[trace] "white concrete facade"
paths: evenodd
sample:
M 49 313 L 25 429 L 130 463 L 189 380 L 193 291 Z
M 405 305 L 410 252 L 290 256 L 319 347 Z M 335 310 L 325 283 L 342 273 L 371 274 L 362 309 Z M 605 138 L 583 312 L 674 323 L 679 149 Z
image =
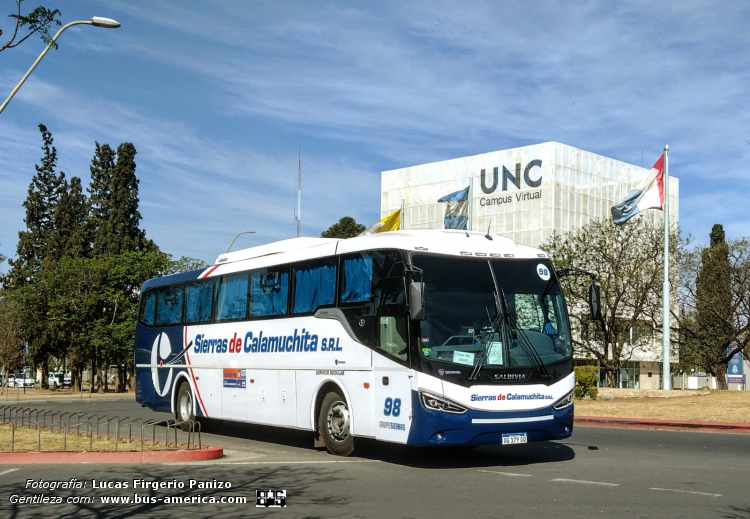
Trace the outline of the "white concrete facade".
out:
M 645 168 L 620 161 L 557 142 L 544 143 L 385 171 L 381 174 L 381 218 L 403 207 L 403 228 L 443 228 L 445 204 L 436 201 L 443 196 L 470 186 L 469 230 L 481 231 L 490 230 L 525 245 L 537 247 L 554 232 L 564 232 L 579 227 L 594 218 L 610 217 L 610 208 L 643 180 L 660 154 L 658 150 L 649 156 Z M 679 215 L 679 180 L 670 174 L 669 192 L 670 221 L 677 224 Z M 661 220 L 661 211 L 647 210 L 647 216 Z

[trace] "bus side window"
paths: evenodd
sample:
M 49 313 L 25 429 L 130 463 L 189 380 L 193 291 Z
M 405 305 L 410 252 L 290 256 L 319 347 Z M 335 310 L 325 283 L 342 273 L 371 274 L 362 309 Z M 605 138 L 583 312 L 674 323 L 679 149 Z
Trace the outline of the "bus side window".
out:
M 145 293 L 142 299 L 140 320 L 144 325 L 153 326 L 155 322 L 156 299 L 157 293 L 155 289 L 151 289 Z
M 159 326 L 176 324 L 180 324 L 182 320 L 182 303 L 183 289 L 181 285 L 161 287 L 158 291 L 157 312 L 156 324 Z
M 337 258 L 327 258 L 326 259 L 307 262 L 293 266 L 294 274 L 294 291 L 293 314 L 311 313 L 321 306 L 329 306 L 335 304 Z
M 277 270 L 269 271 L 266 269 L 257 270 L 250 273 L 250 302 L 249 307 L 250 317 L 260 317 L 282 315 L 287 314 L 288 292 L 288 285 L 289 275 L 287 266 L 287 270 Z
M 242 319 L 247 316 L 248 286 L 248 277 L 245 273 L 234 275 L 222 276 L 220 280 L 217 293 L 216 310 L 216 320 L 229 320 Z
M 194 283 L 190 283 L 185 286 L 185 307 L 186 305 L 185 313 L 186 323 L 199 323 L 211 321 L 214 284 L 213 280 Z

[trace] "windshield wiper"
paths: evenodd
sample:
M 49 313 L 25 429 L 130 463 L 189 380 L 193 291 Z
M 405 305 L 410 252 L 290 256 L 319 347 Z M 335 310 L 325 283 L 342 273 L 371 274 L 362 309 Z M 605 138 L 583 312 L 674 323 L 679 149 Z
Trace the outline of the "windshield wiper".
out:
M 538 353 L 530 340 L 523 330 L 524 329 L 519 328 L 517 321 L 514 316 L 507 311 L 507 304 L 504 293 L 501 288 L 502 299 L 505 311 L 508 317 L 508 324 L 516 334 L 517 339 L 519 335 L 523 339 L 518 342 L 537 364 L 540 376 L 545 380 L 551 378 L 548 370 L 541 357 Z
M 502 316 L 500 310 L 496 296 L 496 312 L 494 317 L 491 317 L 487 308 L 488 317 L 490 321 L 490 330 L 486 337 L 484 337 L 484 343 L 481 351 L 478 356 L 471 373 L 468 377 L 468 380 L 476 380 L 481 372 L 482 368 L 486 365 L 490 349 L 492 345 L 495 334 L 499 336 L 501 335 L 498 326 Z
M 500 291 L 494 271 L 490 262 L 488 264 L 493 282 L 493 291 L 495 306 L 495 317 L 490 317 L 488 309 L 487 312 L 490 319 L 490 333 L 484 339 L 484 344 L 471 373 L 467 380 L 476 380 L 487 362 L 489 351 L 492 346 L 495 333 L 500 340 L 502 345 L 508 344 L 508 318 L 507 305 L 502 306 L 499 298 Z M 502 328 L 498 327 L 501 322 L 505 324 Z

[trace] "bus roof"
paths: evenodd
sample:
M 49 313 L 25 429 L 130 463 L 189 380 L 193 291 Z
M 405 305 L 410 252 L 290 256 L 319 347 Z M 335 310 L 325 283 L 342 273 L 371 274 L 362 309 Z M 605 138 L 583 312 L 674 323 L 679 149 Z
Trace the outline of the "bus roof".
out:
M 475 256 L 529 258 L 547 258 L 547 254 L 538 249 L 517 244 L 506 237 L 478 232 L 457 230 L 411 229 L 406 230 L 377 233 L 346 239 L 315 238 L 309 237 L 294 238 L 222 254 L 217 259 L 214 265 L 220 265 L 278 254 L 291 253 L 295 256 L 308 257 L 316 257 L 333 254 L 342 254 L 364 250 L 381 249 L 391 249 L 414 250 L 460 256 Z

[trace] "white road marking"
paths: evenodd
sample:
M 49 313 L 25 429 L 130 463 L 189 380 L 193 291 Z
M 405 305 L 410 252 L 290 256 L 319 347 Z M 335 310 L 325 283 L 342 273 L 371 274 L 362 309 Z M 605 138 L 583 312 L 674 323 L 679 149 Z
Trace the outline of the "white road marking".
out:
M 216 461 L 212 463 L 208 461 L 182 462 L 173 462 L 163 463 L 163 465 L 204 465 L 208 464 L 231 465 L 282 465 L 305 464 L 323 464 L 346 463 L 379 463 L 379 460 L 335 460 L 331 461 L 258 461 L 236 462 L 226 462 Z
M 15 469 L 8 469 L 4 471 L 0 472 L 0 476 L 8 474 L 13 472 L 19 470 L 18 468 L 13 468 Z
M 550 481 L 554 482 L 561 482 L 574 483 L 586 485 L 607 486 L 611 487 L 615 487 L 620 486 L 620 484 L 601 482 L 590 481 L 558 478 Z
M 490 473 L 508 476 L 513 477 L 530 477 L 533 475 L 517 473 L 512 473 L 495 471 L 483 470 L 479 470 L 479 472 L 486 473 Z
M 258 465 L 281 464 L 322 464 L 345 463 L 378 463 L 380 460 L 333 460 L 329 461 L 267 461 L 245 462 L 234 462 L 218 463 L 225 465 Z
M 700 495 L 715 497 L 721 497 L 721 494 L 715 494 L 702 492 L 682 490 L 675 489 L 657 488 L 650 488 L 650 490 L 661 491 L 668 491 L 673 492 L 693 494 Z

